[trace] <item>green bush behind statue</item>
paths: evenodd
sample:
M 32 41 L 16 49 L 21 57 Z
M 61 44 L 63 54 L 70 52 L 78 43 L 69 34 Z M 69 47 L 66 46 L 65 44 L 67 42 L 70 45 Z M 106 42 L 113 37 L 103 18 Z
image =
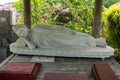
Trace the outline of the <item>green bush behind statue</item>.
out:
M 118 5 L 114 4 L 116 5 L 113 5 L 108 9 L 107 14 L 108 14 L 107 19 L 109 23 L 108 25 L 109 37 L 111 39 L 112 43 L 114 46 L 115 47 L 117 47 L 120 51 L 120 37 L 119 39 L 120 33 L 120 4 Z

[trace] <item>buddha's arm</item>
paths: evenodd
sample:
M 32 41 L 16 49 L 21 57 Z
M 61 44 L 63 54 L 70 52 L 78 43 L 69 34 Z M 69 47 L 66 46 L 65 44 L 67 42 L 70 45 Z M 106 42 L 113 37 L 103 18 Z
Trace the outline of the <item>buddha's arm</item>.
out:
M 22 38 L 23 40 L 27 45 L 30 49 L 35 49 L 35 45 L 28 40 L 24 38 Z

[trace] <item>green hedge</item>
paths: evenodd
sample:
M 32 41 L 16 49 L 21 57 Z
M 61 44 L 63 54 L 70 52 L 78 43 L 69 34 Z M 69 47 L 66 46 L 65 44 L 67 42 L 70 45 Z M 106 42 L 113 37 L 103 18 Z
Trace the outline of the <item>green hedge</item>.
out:
M 112 43 L 114 46 L 115 47 L 117 47 L 120 51 L 120 5 L 112 5 L 107 11 L 108 17 L 107 15 L 107 19 L 109 23 L 108 32 L 109 30 L 109 39 L 111 39 Z
M 102 35 L 106 37 L 107 39 L 107 44 L 111 46 L 115 49 L 114 56 L 116 60 L 120 63 L 120 4 L 118 3 L 116 4 L 115 4 L 111 6 L 108 8 L 103 7 L 102 18 L 102 24 L 103 22 L 102 26 L 101 31 L 102 29 Z

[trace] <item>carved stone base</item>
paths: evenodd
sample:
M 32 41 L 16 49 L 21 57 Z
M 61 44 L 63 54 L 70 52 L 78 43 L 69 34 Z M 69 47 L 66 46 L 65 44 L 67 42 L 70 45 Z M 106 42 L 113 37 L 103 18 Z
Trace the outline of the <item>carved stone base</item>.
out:
M 45 49 L 42 48 L 30 49 L 26 47 L 25 48 L 23 47 L 18 47 L 10 45 L 10 51 L 11 51 L 16 54 L 20 54 L 31 55 L 36 55 L 51 56 L 55 56 L 70 57 L 79 57 L 94 58 L 103 58 L 101 59 L 107 58 L 114 55 L 113 52 L 114 54 L 114 49 L 112 47 L 108 46 L 105 48 L 98 47 L 96 48 L 87 48 L 89 49 L 84 48 L 72 49 L 73 48 L 69 49 L 49 49 L 43 48 Z

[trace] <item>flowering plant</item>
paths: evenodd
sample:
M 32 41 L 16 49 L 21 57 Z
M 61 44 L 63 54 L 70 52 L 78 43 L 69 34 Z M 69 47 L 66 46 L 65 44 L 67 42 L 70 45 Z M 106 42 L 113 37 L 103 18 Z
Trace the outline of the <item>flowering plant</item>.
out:
M 66 7 L 68 8 L 63 8 L 61 5 L 57 4 L 56 5 L 52 5 L 52 7 L 49 6 L 51 5 L 47 5 L 45 8 L 46 10 L 47 8 L 46 13 L 39 13 L 39 14 L 38 18 L 43 22 L 44 22 L 50 18 L 51 18 L 51 22 L 52 21 L 56 24 L 61 24 L 68 23 L 68 22 L 73 20 L 73 16 L 71 12 L 70 13 L 70 8 Z M 44 10 L 44 12 L 45 12 L 45 11 Z M 48 13 L 49 13 L 49 14 L 48 15 Z
M 11 4 L 7 4 L 7 5 L 0 6 L 0 11 L 9 11 L 14 12 L 17 19 L 21 17 L 19 13 L 18 14 L 16 10 Z
M 85 32 L 91 34 L 92 29 L 93 15 L 93 8 L 94 0 L 34 0 L 30 3 L 32 4 L 31 8 L 32 12 L 32 25 L 41 24 L 49 24 L 66 26 L 67 27 L 73 29 L 77 31 Z M 23 1 L 21 0 L 18 1 L 20 2 L 16 2 L 12 4 L 15 8 L 16 6 L 17 11 L 19 11 L 19 13 L 23 14 Z M 23 23 L 24 21 L 23 22 L 24 15 L 21 15 L 21 18 L 17 20 L 17 23 Z
M 71 13 L 69 8 L 63 8 L 59 5 L 58 4 L 54 6 L 55 10 L 54 8 L 55 12 L 54 10 L 52 14 L 52 19 L 58 23 L 58 24 L 61 23 L 68 23 L 68 22 L 73 20 L 73 16 L 72 13 Z

